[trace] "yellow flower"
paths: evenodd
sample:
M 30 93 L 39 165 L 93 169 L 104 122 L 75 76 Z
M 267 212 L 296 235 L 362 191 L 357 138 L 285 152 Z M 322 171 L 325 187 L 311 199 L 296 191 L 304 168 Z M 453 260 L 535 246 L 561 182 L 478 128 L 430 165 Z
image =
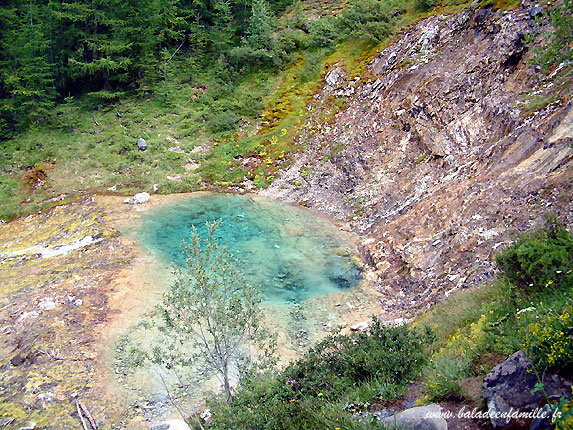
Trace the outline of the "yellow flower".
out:
M 318 397 L 322 397 L 323 395 L 323 393 L 318 393 Z

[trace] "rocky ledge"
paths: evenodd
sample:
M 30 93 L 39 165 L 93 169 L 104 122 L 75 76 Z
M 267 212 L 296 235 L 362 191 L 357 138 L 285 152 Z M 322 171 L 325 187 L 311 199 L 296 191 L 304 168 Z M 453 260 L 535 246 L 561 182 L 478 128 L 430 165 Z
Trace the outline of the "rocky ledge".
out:
M 453 291 L 478 285 L 491 278 L 495 269 L 492 254 L 512 241 L 511 233 L 542 223 L 544 213 L 554 212 L 571 227 L 573 223 L 572 199 L 573 115 L 568 87 L 560 93 L 555 84 L 560 79 L 570 80 L 572 67 L 563 63 L 549 78 L 532 65 L 533 54 L 524 37 L 534 29 L 529 12 L 532 5 L 523 5 L 513 10 L 468 9 L 456 15 L 429 17 L 406 29 L 400 39 L 378 54 L 368 65 L 370 78 L 347 76 L 343 60 L 333 66 L 323 89 L 308 106 L 310 118 L 298 140 L 307 147 L 263 194 L 323 211 L 350 222 L 353 229 L 363 237 L 362 249 L 374 272 L 384 311 L 416 312 L 447 296 Z M 344 98 L 344 106 L 330 123 L 320 122 L 327 112 L 331 112 L 333 100 Z M 532 109 L 526 93 L 548 98 L 543 108 Z

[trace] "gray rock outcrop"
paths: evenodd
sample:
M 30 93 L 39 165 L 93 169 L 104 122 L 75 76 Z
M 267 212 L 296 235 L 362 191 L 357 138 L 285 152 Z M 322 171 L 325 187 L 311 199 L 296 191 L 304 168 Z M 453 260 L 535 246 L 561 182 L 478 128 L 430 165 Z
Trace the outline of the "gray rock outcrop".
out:
M 378 54 L 369 65 L 370 79 L 342 79 L 340 72 L 345 66 L 343 59 L 327 73 L 325 86 L 308 105 L 309 119 L 297 139 L 304 148 L 261 194 L 325 212 L 345 221 L 363 238 L 362 251 L 386 312 L 408 317 L 457 290 L 479 286 L 495 274 L 495 262 L 491 254 L 510 243 L 512 233 L 542 224 L 545 213 L 555 212 L 568 227 L 573 226 L 573 157 L 571 121 L 573 107 L 568 96 L 540 108 L 532 108 L 524 94 L 549 94 L 552 90 L 531 62 L 535 54 L 531 48 L 543 40 L 525 43 L 525 35 L 531 31 L 529 11 L 533 3 L 525 2 L 513 10 L 505 11 L 488 8 L 467 9 L 455 15 L 428 17 L 406 28 L 400 38 Z M 332 111 L 332 96 L 347 97 L 331 122 L 322 119 Z M 567 66 L 554 71 L 564 75 Z
M 441 413 L 442 407 L 437 404 L 431 404 L 421 407 L 417 407 L 405 410 L 392 416 L 382 419 L 381 422 L 385 427 L 387 429 L 391 430 L 395 429 L 404 430 L 447 430 L 448 427 L 447 422 Z
M 530 361 L 522 351 L 518 351 L 504 362 L 494 368 L 484 379 L 482 390 L 484 399 L 487 404 L 489 415 L 494 428 L 504 428 L 512 422 L 511 416 L 512 412 L 540 411 L 542 401 L 553 401 L 558 400 L 562 397 L 571 397 L 571 383 L 555 375 L 543 375 L 543 390 L 535 390 L 538 379 Z M 536 429 L 540 427 L 544 420 L 538 420 Z M 550 415 L 545 417 L 550 421 Z
M 346 74 L 342 68 L 338 65 L 334 65 L 334 67 L 326 74 L 325 79 L 326 83 L 331 87 L 335 88 L 342 84 L 346 76 Z

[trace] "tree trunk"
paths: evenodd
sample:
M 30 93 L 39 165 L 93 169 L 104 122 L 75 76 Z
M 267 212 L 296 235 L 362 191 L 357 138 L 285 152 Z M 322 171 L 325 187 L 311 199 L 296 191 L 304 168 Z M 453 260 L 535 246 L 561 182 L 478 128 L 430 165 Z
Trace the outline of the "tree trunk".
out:
M 223 370 L 224 388 L 226 396 L 226 400 L 227 404 L 230 404 L 231 400 L 231 393 L 229 377 L 228 361 L 226 359 L 223 365 Z

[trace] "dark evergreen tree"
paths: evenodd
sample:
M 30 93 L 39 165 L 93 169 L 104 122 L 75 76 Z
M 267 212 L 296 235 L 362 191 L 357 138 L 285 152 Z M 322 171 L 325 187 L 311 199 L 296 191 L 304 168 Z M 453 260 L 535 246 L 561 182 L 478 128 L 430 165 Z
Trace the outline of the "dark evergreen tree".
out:
M 2 28 L 1 62 L 2 60 L 0 93 L 2 97 L 2 104 L 0 108 L 3 121 L 2 129 L 26 126 L 46 115 L 49 109 L 54 105 L 55 97 L 53 75 L 47 54 L 50 42 L 44 37 L 44 30 L 42 26 L 44 9 L 40 5 L 31 1 L 20 9 L 6 9 L 4 16 L 9 19 L 10 28 Z
M 119 97 L 127 91 L 138 90 L 142 93 L 160 92 L 167 97 L 173 86 L 173 75 L 178 57 L 185 55 L 193 56 L 193 62 L 208 70 L 222 59 L 236 69 L 233 73 L 271 64 L 273 54 L 274 12 L 283 8 L 292 0 L 205 0 L 6 0 L 0 8 L 0 138 L 8 136 L 9 131 L 24 127 L 46 115 L 54 104 L 71 96 L 86 94 L 96 98 L 98 102 Z

